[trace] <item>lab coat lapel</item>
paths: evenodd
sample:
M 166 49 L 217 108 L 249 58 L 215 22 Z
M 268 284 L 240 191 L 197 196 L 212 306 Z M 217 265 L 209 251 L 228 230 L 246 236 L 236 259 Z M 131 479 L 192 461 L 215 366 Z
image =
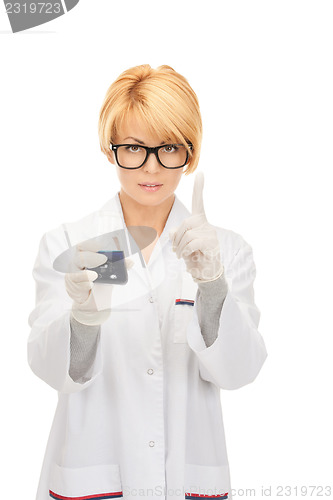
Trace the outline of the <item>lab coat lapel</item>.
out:
M 135 276 L 147 284 L 145 265 L 141 252 L 136 246 L 134 239 L 129 232 L 125 223 L 124 217 L 119 197 L 118 191 L 115 196 L 106 202 L 99 211 L 99 234 L 105 234 L 119 229 L 123 235 L 121 247 L 125 254 L 131 261 L 132 265 L 128 272 L 137 275 Z
M 100 211 L 99 234 L 107 233 L 116 229 L 123 229 L 126 237 L 126 242 L 125 255 L 131 259 L 134 265 L 129 271 L 136 274 L 138 278 L 142 280 L 150 288 L 149 280 L 147 276 L 147 271 L 152 264 L 157 260 L 166 245 L 171 243 L 169 239 L 169 233 L 172 228 L 178 227 L 185 218 L 191 215 L 189 211 L 179 199 L 176 195 L 171 209 L 162 233 L 158 239 L 148 262 L 147 267 L 140 250 L 134 255 L 131 248 L 131 243 L 132 239 L 126 226 L 122 209 L 119 197 L 119 191 L 117 194 L 101 207 Z
M 169 213 L 166 223 L 162 232 L 154 248 L 149 261 L 149 266 L 157 259 L 161 252 L 167 244 L 171 244 L 169 237 L 169 233 L 172 228 L 177 228 L 185 218 L 191 215 L 187 208 L 183 204 L 175 193 L 175 199 L 172 207 Z

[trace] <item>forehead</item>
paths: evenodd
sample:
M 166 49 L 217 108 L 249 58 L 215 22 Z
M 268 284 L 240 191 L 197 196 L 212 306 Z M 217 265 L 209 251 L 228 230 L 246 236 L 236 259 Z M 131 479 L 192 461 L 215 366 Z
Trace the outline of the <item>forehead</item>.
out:
M 139 118 L 132 113 L 129 113 L 125 118 L 122 124 L 117 131 L 117 140 L 122 141 L 129 137 L 133 137 L 143 142 L 148 145 L 150 144 L 152 145 L 159 144 L 163 141 L 170 139 L 167 137 L 161 137 L 157 134 L 150 131 L 144 121 Z

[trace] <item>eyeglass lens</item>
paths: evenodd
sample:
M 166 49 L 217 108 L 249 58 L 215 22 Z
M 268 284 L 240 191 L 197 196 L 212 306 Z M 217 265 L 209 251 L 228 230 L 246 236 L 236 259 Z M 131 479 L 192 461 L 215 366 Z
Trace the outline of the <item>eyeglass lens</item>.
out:
M 145 149 L 137 145 L 129 145 L 125 146 L 119 146 L 117 149 L 119 165 L 129 168 L 135 168 L 140 166 L 144 162 L 147 153 Z M 158 157 L 162 164 L 167 167 L 178 167 L 185 164 L 187 153 L 185 146 L 181 145 L 168 145 L 161 147 L 158 151 Z

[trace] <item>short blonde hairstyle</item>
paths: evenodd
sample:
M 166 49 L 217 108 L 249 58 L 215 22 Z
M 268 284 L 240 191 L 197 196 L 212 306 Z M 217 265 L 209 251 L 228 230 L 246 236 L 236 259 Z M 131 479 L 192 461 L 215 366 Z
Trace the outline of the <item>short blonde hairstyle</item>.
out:
M 183 144 L 189 151 L 189 162 L 185 171 L 185 175 L 194 172 L 198 164 L 200 153 L 202 137 L 202 123 L 198 100 L 196 95 L 185 77 L 175 71 L 171 66 L 163 65 L 153 70 L 148 63 L 130 68 L 122 73 L 109 87 L 99 114 L 98 131 L 101 150 L 109 158 L 112 153 L 110 149 L 110 142 L 115 143 L 118 131 L 131 112 L 140 120 L 152 135 L 157 135 L 163 140 L 170 141 Z M 192 152 L 188 146 L 188 142 L 193 145 Z

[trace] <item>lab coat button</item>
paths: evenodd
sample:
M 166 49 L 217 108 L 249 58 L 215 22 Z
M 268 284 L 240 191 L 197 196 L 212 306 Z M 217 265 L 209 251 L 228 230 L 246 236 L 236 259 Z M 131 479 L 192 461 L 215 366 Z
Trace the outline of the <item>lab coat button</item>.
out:
M 154 373 L 154 370 L 152 369 L 148 369 L 147 372 L 149 375 L 150 375 Z
M 150 441 L 149 444 L 150 447 L 154 447 L 155 443 L 154 441 Z
M 150 297 L 149 300 L 152 304 L 154 301 L 153 297 Z

